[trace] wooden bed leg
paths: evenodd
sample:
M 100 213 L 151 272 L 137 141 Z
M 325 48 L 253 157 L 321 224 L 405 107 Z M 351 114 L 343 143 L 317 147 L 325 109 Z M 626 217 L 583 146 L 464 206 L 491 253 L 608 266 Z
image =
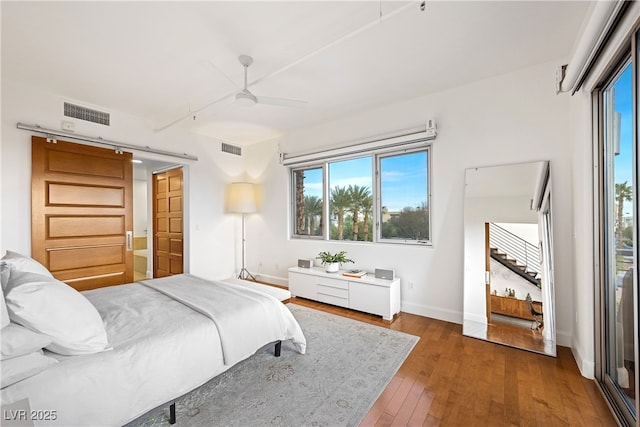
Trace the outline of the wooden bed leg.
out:
M 175 406 L 175 402 L 174 402 L 170 405 L 169 410 L 169 423 L 173 425 L 174 424 L 176 423 L 176 417 Z
M 281 349 L 282 343 L 281 341 L 277 341 L 275 345 L 275 357 L 280 357 L 281 353 Z

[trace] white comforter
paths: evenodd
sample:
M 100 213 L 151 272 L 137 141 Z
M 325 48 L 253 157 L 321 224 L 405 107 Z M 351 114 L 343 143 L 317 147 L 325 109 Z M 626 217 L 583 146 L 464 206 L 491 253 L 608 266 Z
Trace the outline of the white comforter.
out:
M 140 282 L 188 306 L 210 318 L 216 325 L 219 332 L 225 364 L 232 365 L 250 356 L 267 342 L 291 339 L 300 353 L 305 354 L 306 340 L 299 325 L 289 310 L 279 300 L 268 294 L 230 283 L 208 281 L 192 275 L 185 274 Z
M 97 308 L 103 319 L 113 350 L 90 355 L 69 357 L 47 353 L 59 359 L 59 363 L 34 376 L 1 390 L 2 403 L 11 403 L 28 397 L 32 410 L 56 410 L 56 421 L 36 422 L 36 425 L 87 426 L 106 426 L 123 425 L 150 410 L 192 390 L 231 367 L 226 363 L 220 336 L 230 341 L 237 331 L 219 333 L 216 323 L 183 303 L 142 284 L 130 284 L 82 292 Z M 249 347 L 231 351 L 234 360 L 241 354 L 254 352 L 269 342 L 288 337 L 290 332 L 281 332 L 277 338 L 266 337 L 262 342 L 255 336 L 253 352 Z M 304 351 L 304 338 L 295 332 L 299 351 Z M 247 334 L 253 335 L 253 331 L 245 331 L 236 337 L 243 342 Z M 223 322 L 234 323 L 230 317 Z M 248 298 L 256 298 L 252 292 Z M 291 316 L 286 307 L 278 302 Z M 208 298 L 202 294 L 197 298 Z M 179 276 L 171 280 L 181 280 Z

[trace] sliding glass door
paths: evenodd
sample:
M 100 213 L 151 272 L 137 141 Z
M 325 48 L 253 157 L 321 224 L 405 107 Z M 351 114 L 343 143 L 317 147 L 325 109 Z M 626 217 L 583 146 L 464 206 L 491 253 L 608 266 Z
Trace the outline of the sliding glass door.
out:
M 638 241 L 637 176 L 637 85 L 633 83 L 637 78 L 637 60 L 630 47 L 627 54 L 604 80 L 596 93 L 599 115 L 599 143 L 597 163 L 599 167 L 599 261 L 599 290 L 597 302 L 599 308 L 597 369 L 596 376 L 622 424 L 637 425 L 638 397 L 637 353 L 638 337 L 638 301 L 637 248 Z

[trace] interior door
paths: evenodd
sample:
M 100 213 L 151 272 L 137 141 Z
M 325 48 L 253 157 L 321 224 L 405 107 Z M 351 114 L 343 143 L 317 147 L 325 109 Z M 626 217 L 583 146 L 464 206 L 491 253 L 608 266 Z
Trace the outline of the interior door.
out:
M 153 208 L 154 228 L 153 263 L 154 277 L 163 277 L 183 273 L 183 169 L 179 167 L 168 171 L 154 174 L 153 183 Z
M 32 144 L 32 257 L 47 267 L 56 278 L 80 290 L 133 282 L 132 219 L 132 154 L 108 149 L 54 140 L 33 136 Z

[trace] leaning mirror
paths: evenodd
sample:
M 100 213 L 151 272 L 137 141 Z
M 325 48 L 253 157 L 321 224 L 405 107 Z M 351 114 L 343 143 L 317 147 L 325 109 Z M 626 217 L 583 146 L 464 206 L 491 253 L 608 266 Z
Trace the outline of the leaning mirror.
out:
M 553 247 L 552 243 L 550 170 L 548 161 L 486 167 L 470 168 L 465 171 L 464 233 L 464 300 L 463 335 L 553 356 L 556 356 L 553 278 Z

